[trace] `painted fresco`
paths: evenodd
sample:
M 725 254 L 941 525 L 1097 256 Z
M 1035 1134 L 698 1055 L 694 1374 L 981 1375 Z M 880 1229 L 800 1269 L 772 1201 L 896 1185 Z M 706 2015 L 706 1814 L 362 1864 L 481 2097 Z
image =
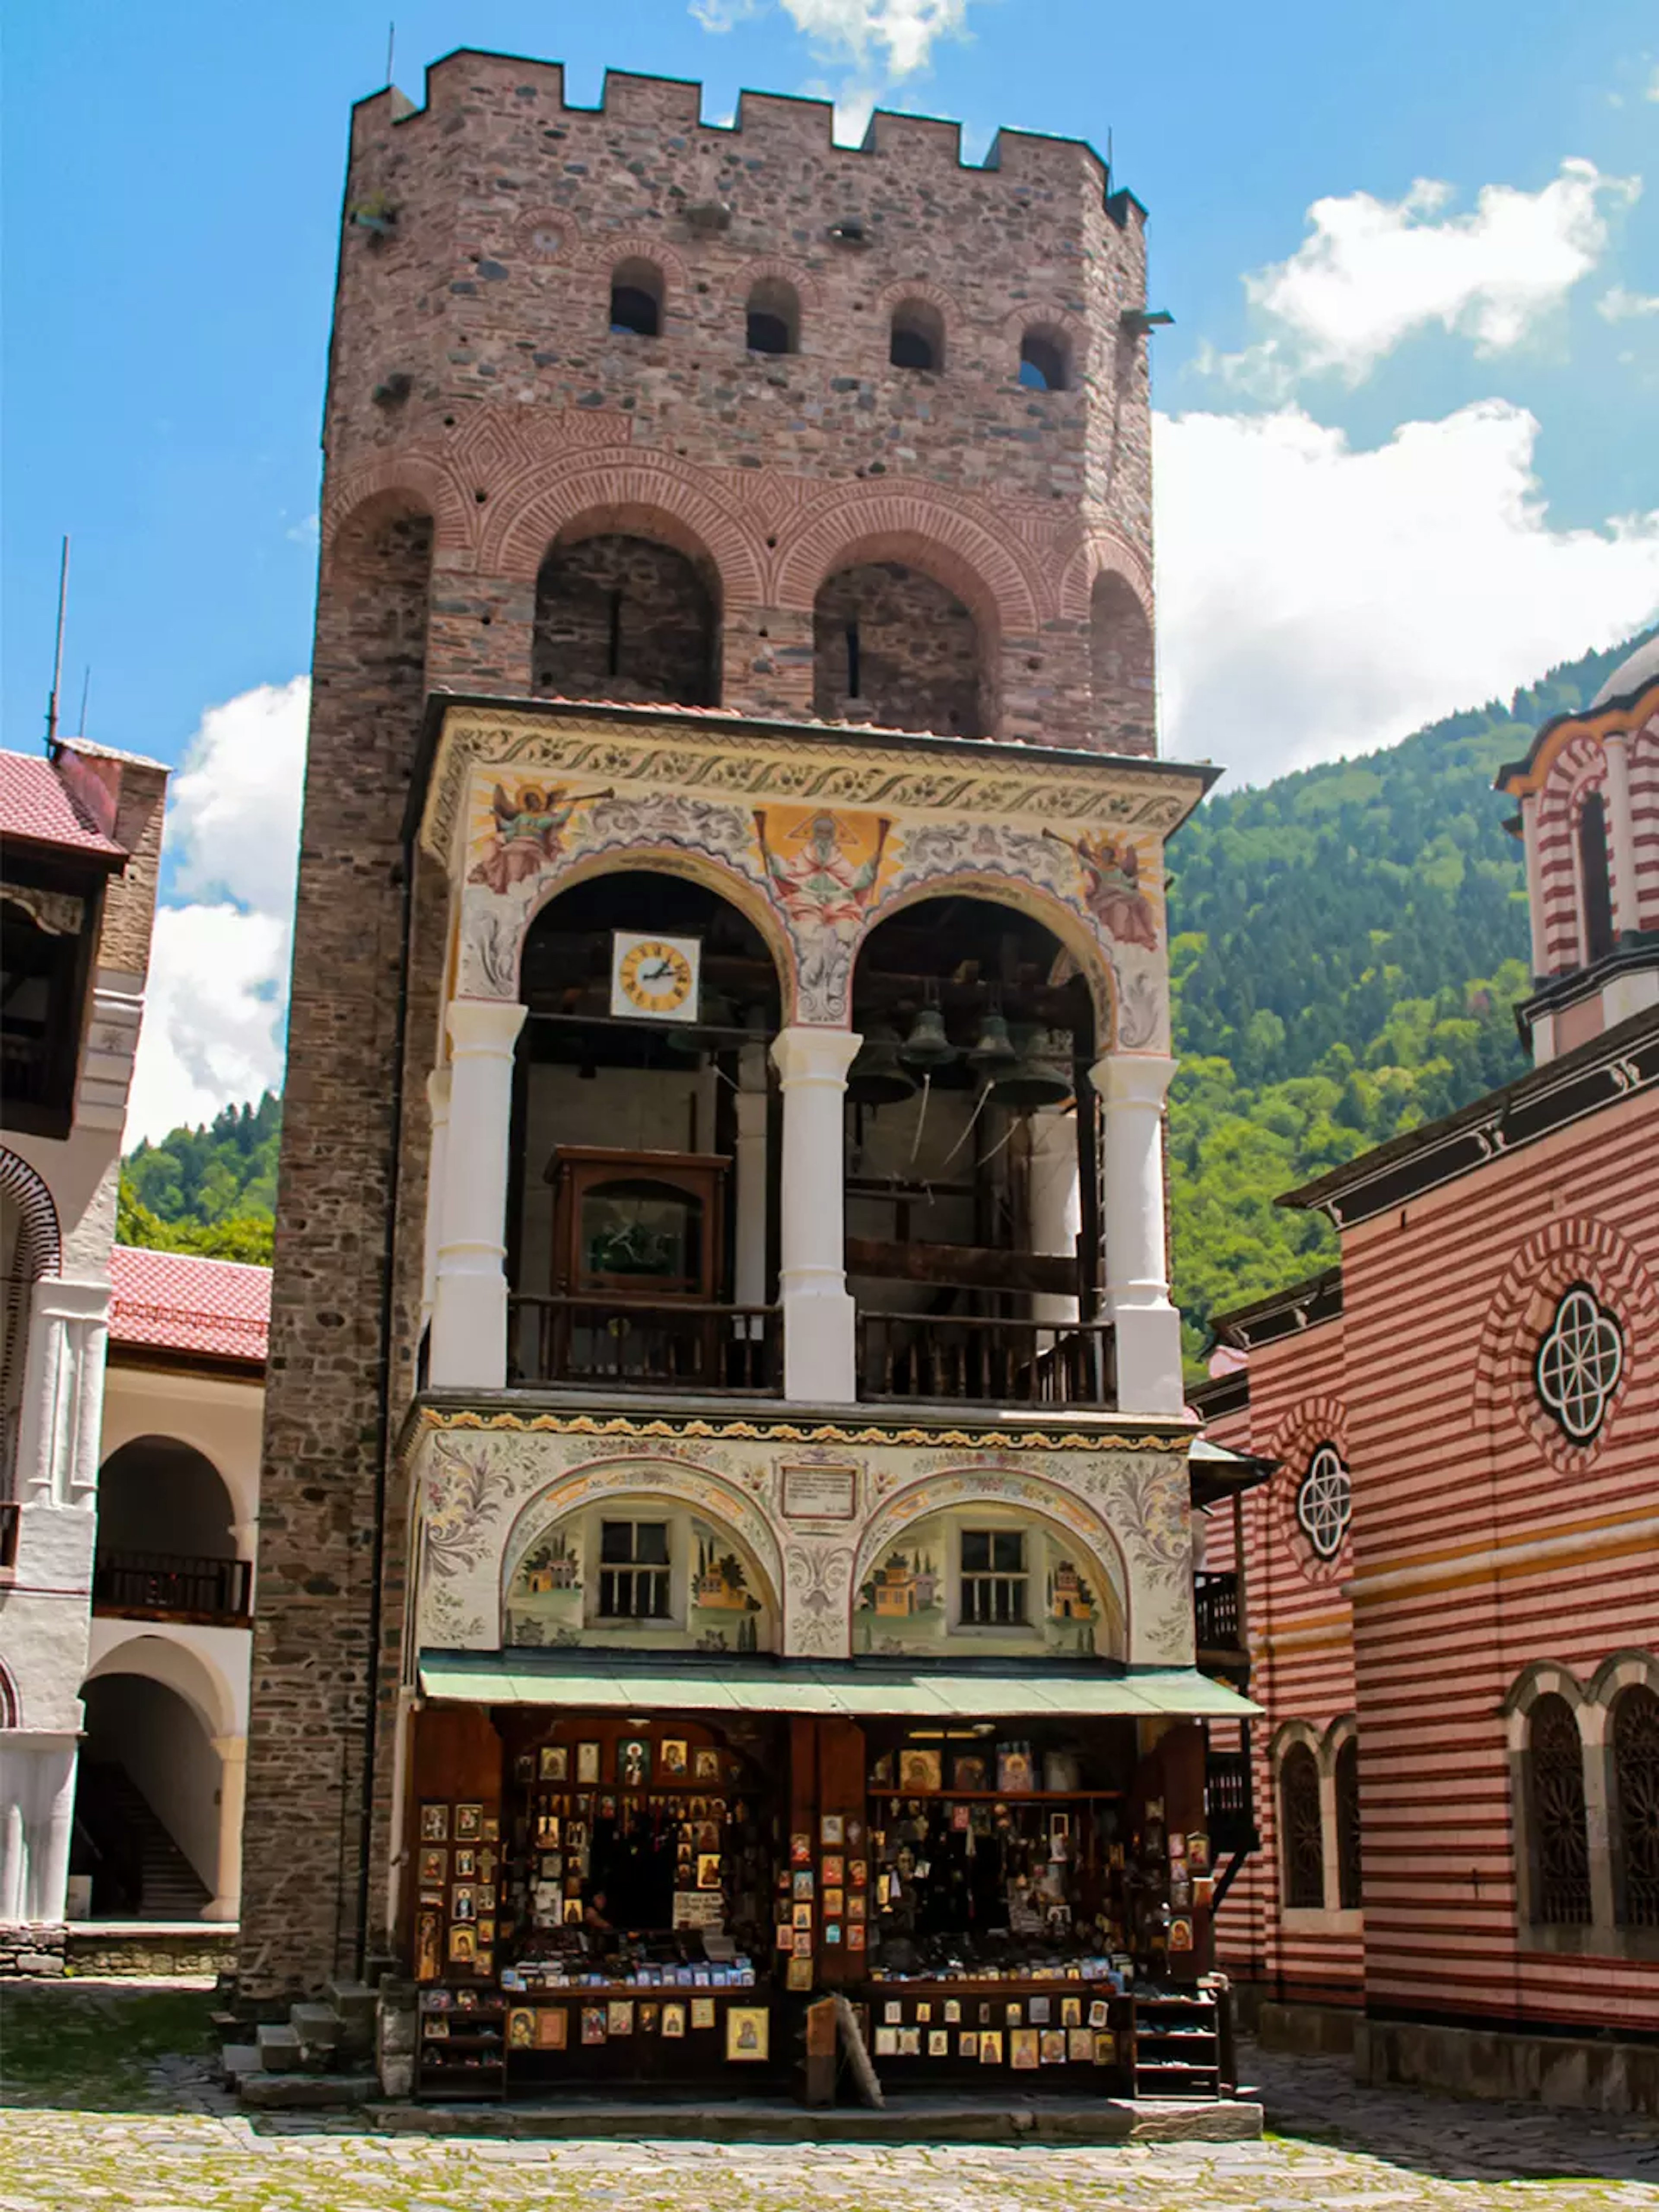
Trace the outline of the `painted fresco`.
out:
M 596 1616 L 599 1515 L 591 1511 L 572 1515 L 533 1537 L 507 1582 L 503 1607 L 503 1641 L 508 1645 L 561 1648 L 623 1644 L 633 1648 L 693 1650 L 710 1654 L 752 1652 L 775 1648 L 776 1623 L 764 1596 L 765 1579 L 746 1547 L 728 1529 L 658 1502 L 611 1509 L 630 1518 L 657 1511 L 669 1526 L 671 1618 L 611 1621 Z
M 938 1515 L 910 1526 L 899 1541 L 881 1548 L 855 1591 L 852 1620 L 853 1652 L 878 1656 L 943 1655 L 951 1650 L 991 1655 L 1082 1657 L 1112 1656 L 1115 1643 L 1109 1591 L 1080 1547 L 1036 1524 L 994 1523 L 996 1534 L 1022 1534 L 1024 1620 L 993 1626 L 968 1623 L 957 1577 L 962 1531 L 992 1527 L 984 1515 Z

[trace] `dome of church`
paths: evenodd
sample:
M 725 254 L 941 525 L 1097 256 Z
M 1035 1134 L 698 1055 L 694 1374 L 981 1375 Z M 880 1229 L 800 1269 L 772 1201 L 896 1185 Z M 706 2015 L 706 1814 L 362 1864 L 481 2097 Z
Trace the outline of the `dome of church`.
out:
M 1626 697 L 1659 678 L 1659 635 L 1656 635 L 1634 651 L 1613 671 L 1590 702 L 1591 712 L 1614 699 Z

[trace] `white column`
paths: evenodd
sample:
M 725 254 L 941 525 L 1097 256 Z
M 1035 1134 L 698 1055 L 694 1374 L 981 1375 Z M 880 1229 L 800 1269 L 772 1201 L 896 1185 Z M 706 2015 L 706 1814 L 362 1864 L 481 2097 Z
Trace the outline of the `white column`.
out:
M 738 1061 L 738 1088 L 736 1097 L 734 1293 L 738 1305 L 761 1305 L 765 1302 L 767 1244 L 767 1166 L 768 1099 L 763 1047 L 744 1048 Z
M 1531 974 L 1535 980 L 1547 974 L 1547 954 L 1540 861 L 1538 843 L 1538 793 L 1529 792 L 1522 795 L 1521 806 L 1526 884 L 1529 919 Z
M 441 1211 L 446 1177 L 452 1077 L 448 1066 L 434 1069 L 428 1077 L 426 1087 L 431 1122 L 420 1328 L 424 1331 L 431 1322 L 434 1303 L 438 1255 L 441 1237 Z
M 42 1754 L 40 1820 L 30 1854 L 29 1919 L 52 1926 L 65 1920 L 79 1744 L 78 1736 L 63 1737 L 56 1749 Z
M 1118 1054 L 1100 1060 L 1091 1073 L 1103 1100 L 1103 1229 L 1106 1249 L 1107 1306 L 1115 1326 L 1118 1407 L 1123 1412 L 1146 1414 L 1179 1413 L 1184 1407 L 1178 1315 L 1169 1302 L 1161 1131 L 1164 1100 L 1176 1063 L 1163 1055 Z
M 850 1405 L 857 1401 L 854 1305 L 846 1288 L 844 1263 L 845 1098 L 847 1072 L 863 1040 L 852 1032 L 793 1025 L 781 1031 L 771 1046 L 783 1093 L 781 1233 L 781 1298 L 785 1333 L 785 1395 L 793 1401 Z
M 214 1921 L 228 1921 L 239 1918 L 242 1859 L 242 1832 L 246 1789 L 246 1737 L 232 1735 L 212 1739 L 212 1747 L 221 1759 L 218 1846 L 215 1897 L 203 1910 L 203 1918 Z
M 95 1501 L 110 1288 L 108 1282 L 46 1278 L 32 1285 L 17 1467 L 20 1481 L 27 1486 L 33 1503 L 93 1508 Z
M 450 1115 L 428 1364 L 429 1382 L 434 1388 L 501 1389 L 506 1380 L 507 1292 L 505 1273 L 505 1224 L 514 1047 L 526 1010 L 517 1003 L 462 999 L 451 1002 L 447 1018 L 453 1049 Z
M 1626 732 L 1613 732 L 1604 735 L 1603 746 L 1607 769 L 1607 795 L 1610 853 L 1613 866 L 1613 916 L 1615 933 L 1634 932 L 1639 927 L 1635 851 Z
M 1030 1249 L 1036 1255 L 1074 1256 L 1082 1220 L 1077 1126 L 1074 1115 L 1049 1110 L 1032 1114 L 1030 1122 L 1029 1198 Z M 1033 1298 L 1033 1316 L 1042 1322 L 1056 1325 L 1077 1321 L 1078 1304 L 1076 1297 L 1042 1293 Z

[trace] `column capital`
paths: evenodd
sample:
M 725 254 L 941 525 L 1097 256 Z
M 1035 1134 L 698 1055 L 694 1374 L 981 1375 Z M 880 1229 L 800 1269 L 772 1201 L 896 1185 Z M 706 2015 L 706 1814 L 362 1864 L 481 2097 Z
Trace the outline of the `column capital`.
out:
M 517 1001 L 458 998 L 452 1000 L 446 1012 L 446 1027 L 457 1057 L 507 1057 L 512 1054 L 528 1009 Z
M 241 1765 L 246 1761 L 247 1741 L 245 1735 L 228 1735 L 210 1738 L 210 1747 L 223 1763 Z
M 1116 1053 L 1103 1056 L 1091 1068 L 1091 1079 L 1107 1107 L 1132 1104 L 1161 1110 L 1177 1063 L 1175 1058 L 1164 1054 Z
M 781 1029 L 772 1042 L 771 1053 L 785 1091 L 798 1084 L 831 1084 L 843 1087 L 851 1065 L 863 1042 L 861 1035 L 848 1030 L 797 1024 Z

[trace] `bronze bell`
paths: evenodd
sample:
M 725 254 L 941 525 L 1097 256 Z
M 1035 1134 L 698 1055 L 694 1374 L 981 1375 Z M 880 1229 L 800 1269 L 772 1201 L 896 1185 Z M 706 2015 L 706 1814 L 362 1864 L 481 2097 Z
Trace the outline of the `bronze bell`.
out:
M 908 1036 L 899 1049 L 901 1059 L 908 1065 L 932 1070 L 956 1060 L 959 1048 L 951 1044 L 945 1032 L 942 1011 L 937 1004 L 929 1004 L 921 1009 Z
M 999 1010 L 988 1011 L 981 1023 L 979 1038 L 967 1054 L 968 1064 L 978 1073 L 990 1077 L 1012 1066 L 1018 1057 L 1011 1038 L 1006 1017 Z
M 917 1082 L 900 1063 L 898 1037 L 890 1026 L 884 1025 L 866 1034 L 848 1073 L 846 1093 L 854 1103 L 872 1107 L 899 1103 L 915 1095 Z
M 988 1087 L 991 1103 L 1008 1110 L 1023 1111 L 1060 1104 L 1073 1096 L 1073 1088 L 1069 1063 L 1069 1035 L 1024 1030 L 1016 1046 L 1018 1056 L 1012 1066 L 994 1076 Z M 1048 1046 L 1046 1053 L 1039 1050 L 1040 1039 Z

